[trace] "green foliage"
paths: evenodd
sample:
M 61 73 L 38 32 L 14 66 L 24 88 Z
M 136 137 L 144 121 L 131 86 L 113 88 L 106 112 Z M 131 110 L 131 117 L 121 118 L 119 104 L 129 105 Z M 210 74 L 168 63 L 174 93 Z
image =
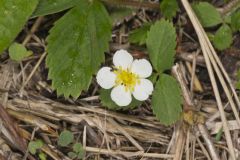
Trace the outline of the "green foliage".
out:
M 38 158 L 39 156 L 40 160 L 47 160 L 47 158 L 46 153 L 45 155 L 42 151 L 40 154 L 39 152 Z
M 175 51 L 176 45 L 176 33 L 172 23 L 165 20 L 161 20 L 152 25 L 148 34 L 147 41 L 146 39 L 147 48 L 149 52 L 150 59 L 152 63 L 154 68 L 159 72 L 162 72 L 167 69 L 170 69 L 173 64 L 174 60 Z
M 58 139 L 58 145 L 64 147 L 68 145 L 73 142 L 74 137 L 73 133 L 67 130 L 65 130 L 62 132 L 61 133 Z
M 109 46 L 109 41 L 111 37 L 111 24 L 109 16 L 107 12 L 102 4 L 96 0 L 92 2 L 84 1 L 77 6 L 73 8 L 60 19 L 55 23 L 54 27 L 50 30 L 50 34 L 47 38 L 48 45 L 47 48 L 48 53 L 47 60 L 47 65 L 49 68 L 49 78 L 52 79 L 52 85 L 54 89 L 57 89 L 57 94 L 59 95 L 64 94 L 65 98 L 70 96 L 77 97 L 81 94 L 81 90 L 87 90 L 91 82 L 92 76 L 98 69 L 100 65 L 104 60 L 104 52 L 108 50 Z
M 40 0 L 40 1 L 37 7 L 32 16 L 33 17 L 42 16 L 51 14 L 55 13 L 71 8 L 75 6 L 80 2 L 81 3 L 80 1 L 83 1 L 81 0 Z
M 240 31 L 240 10 L 238 10 L 238 11 L 233 13 L 231 17 L 231 27 L 234 32 L 236 31 Z
M 168 18 L 166 19 L 171 19 L 176 16 L 176 14 L 179 8 L 178 5 L 177 0 L 163 0 L 160 5 L 161 12 L 163 13 L 164 17 Z
M 152 24 L 147 23 L 145 24 L 140 28 L 134 30 L 130 33 L 129 37 L 129 41 L 132 43 L 136 43 L 140 45 L 142 45 L 146 44 L 147 34 L 150 29 L 151 25 Z
M 193 8 L 201 23 L 204 27 L 212 27 L 217 25 L 221 23 L 222 23 L 222 19 L 220 14 L 216 9 L 214 6 L 207 2 L 201 2 L 199 3 L 195 3 L 193 6 Z
M 227 25 L 225 24 L 223 25 L 219 28 L 214 36 L 213 41 L 214 46 L 218 49 L 221 50 L 225 50 L 223 49 L 229 48 L 233 40 L 232 36 L 232 32 L 230 27 Z
M 77 156 L 80 160 L 81 157 L 82 159 L 84 155 L 84 151 L 81 143 L 75 143 L 73 147 L 73 150 L 76 154 L 77 152 Z
M 180 117 L 182 111 L 181 107 L 182 101 L 180 89 L 178 85 L 178 84 L 174 78 L 168 75 L 162 74 L 156 84 L 152 99 L 152 108 L 154 113 L 161 123 L 168 125 L 172 124 L 177 121 Z
M 18 34 L 22 29 L 24 25 L 34 10 L 38 3 L 38 0 L 1 0 L 0 3 L 0 38 L 1 36 L 0 45 L 0 54 L 9 46 Z
M 13 43 L 9 48 L 9 55 L 11 59 L 16 61 L 20 61 L 29 56 L 32 55 L 32 51 L 27 51 L 27 49 L 21 44 L 17 43 Z
M 224 132 L 223 133 L 223 128 L 221 127 L 219 131 L 217 133 L 215 137 L 215 139 L 217 142 L 220 141 L 222 136 Z
M 106 107 L 112 110 L 122 110 L 133 109 L 142 104 L 142 102 L 135 99 L 133 99 L 131 103 L 128 106 L 120 107 L 110 98 L 111 90 L 102 89 L 101 88 L 100 93 L 101 104 Z
M 75 158 L 82 159 L 84 156 L 84 150 L 81 143 L 75 143 L 73 147 L 73 152 L 69 152 L 68 155 L 70 158 L 75 159 Z
M 42 146 L 43 148 L 43 142 L 41 140 L 37 140 L 35 141 L 31 141 L 28 145 L 28 149 L 30 153 L 34 155 L 35 153 L 36 155 L 37 150 L 41 148 Z
M 73 151 L 77 153 L 84 151 L 83 150 L 82 144 L 80 143 L 75 143 L 73 147 Z

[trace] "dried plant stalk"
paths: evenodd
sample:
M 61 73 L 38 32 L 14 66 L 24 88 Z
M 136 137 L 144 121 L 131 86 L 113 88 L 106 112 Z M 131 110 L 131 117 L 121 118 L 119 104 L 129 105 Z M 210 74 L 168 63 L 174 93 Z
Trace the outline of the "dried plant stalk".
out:
M 215 71 L 220 81 L 226 95 L 230 103 L 232 109 L 234 113 L 236 119 L 239 123 L 240 125 L 240 121 L 237 109 L 235 104 L 232 98 L 231 93 L 235 94 L 235 91 L 231 83 L 230 79 L 226 73 L 224 68 L 223 68 L 221 63 L 217 56 L 217 55 L 204 30 L 195 14 L 192 9 L 188 1 L 186 0 L 182 0 L 182 3 L 187 12 L 188 15 L 191 21 L 198 36 L 201 47 L 207 67 L 212 85 L 215 96 L 223 125 L 223 127 L 227 143 L 228 146 L 231 159 L 235 160 L 236 156 L 234 152 L 234 149 L 230 133 L 227 120 L 225 115 L 223 106 L 219 91 L 217 85 L 216 80 L 214 75 L 214 71 Z M 224 74 L 225 78 L 227 78 L 227 84 L 225 81 L 222 74 Z M 239 100 L 237 97 L 236 97 L 234 97 L 238 104 Z M 230 92 L 229 88 L 230 86 L 231 90 Z M 220 65 L 220 70 L 219 68 Z

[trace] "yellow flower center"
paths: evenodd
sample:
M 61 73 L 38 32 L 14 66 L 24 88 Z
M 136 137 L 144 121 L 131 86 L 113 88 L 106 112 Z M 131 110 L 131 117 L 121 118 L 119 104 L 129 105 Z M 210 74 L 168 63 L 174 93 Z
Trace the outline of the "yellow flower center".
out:
M 134 86 L 135 88 L 136 84 L 139 84 L 140 82 L 140 80 L 138 75 L 133 73 L 127 69 L 126 70 L 121 68 L 122 67 L 117 68 L 114 72 L 116 75 L 116 82 L 115 80 L 116 85 L 124 85 L 127 92 L 128 91 L 133 92 L 134 90 Z

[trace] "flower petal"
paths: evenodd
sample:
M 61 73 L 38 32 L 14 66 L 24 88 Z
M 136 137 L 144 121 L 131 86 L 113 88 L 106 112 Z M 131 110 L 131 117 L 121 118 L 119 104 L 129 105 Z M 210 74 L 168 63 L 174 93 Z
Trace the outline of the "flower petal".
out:
M 132 55 L 125 50 L 121 50 L 123 49 L 119 50 L 114 54 L 113 59 L 113 64 L 117 67 L 122 67 L 124 69 L 130 68 L 131 65 L 133 61 L 133 59 Z
M 130 91 L 126 91 L 124 86 L 120 85 L 118 86 L 113 88 L 111 92 L 111 97 L 114 102 L 119 106 L 126 106 L 130 104 L 132 100 L 132 97 Z
M 149 77 L 152 73 L 152 67 L 150 63 L 150 62 L 145 59 L 138 59 L 140 60 L 135 60 L 133 61 L 131 71 L 136 74 L 140 76 L 140 78 L 145 78 Z
M 147 79 L 141 79 L 139 84 L 136 85 L 133 92 L 133 96 L 138 100 L 140 101 L 144 101 L 148 99 L 149 95 L 151 95 L 153 90 L 153 85 L 151 81 Z
M 111 68 L 109 67 L 102 67 L 98 72 L 96 77 L 97 81 L 97 82 L 101 87 L 105 89 L 109 89 L 113 87 L 115 84 L 116 75 L 112 72 L 111 73 Z

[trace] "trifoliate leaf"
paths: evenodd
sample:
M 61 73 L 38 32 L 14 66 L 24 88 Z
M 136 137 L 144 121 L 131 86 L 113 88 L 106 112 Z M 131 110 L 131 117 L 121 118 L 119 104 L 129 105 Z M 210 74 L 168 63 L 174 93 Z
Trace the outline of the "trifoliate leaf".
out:
M 27 49 L 21 44 L 17 43 L 13 43 L 9 48 L 9 55 L 11 59 L 16 61 L 20 61 L 29 56 L 33 54 L 32 53 L 31 51 L 27 51 Z
M 63 147 L 67 146 L 68 145 L 73 142 L 74 137 L 73 133 L 67 130 L 63 130 L 65 131 L 62 131 L 58 139 L 58 145 L 62 146 Z
M 151 24 L 147 23 L 145 24 L 140 28 L 134 30 L 130 33 L 129 37 L 129 41 L 132 43 L 136 43 L 140 45 L 144 45 L 146 43 L 147 35 L 148 31 L 150 30 Z
M 42 16 L 51 14 L 55 13 L 71 8 L 75 6 L 79 3 L 81 3 L 80 1 L 82 0 L 40 0 L 40 1 L 37 7 L 32 16 L 33 17 Z
M 163 0 L 160 5 L 160 8 L 163 15 L 165 17 L 168 19 L 171 19 L 176 16 L 176 14 L 179 8 L 178 5 L 177 0 Z
M 220 50 L 223 50 L 229 48 L 232 42 L 233 41 L 231 28 L 227 25 L 222 25 L 217 31 L 213 39 L 213 43 L 216 48 Z
M 200 2 L 199 4 L 195 3 L 193 6 L 193 8 L 201 23 L 204 27 L 212 27 L 217 25 L 221 23 L 222 23 L 222 19 L 220 14 L 216 9 L 214 6 L 207 2 Z
M 38 3 L 38 0 L 1 0 L 0 3 L 0 50 L 0 54 L 9 46 L 24 26 L 24 25 L 34 10 Z
M 79 5 L 73 8 L 60 19 L 55 23 L 54 27 L 50 30 L 50 34 L 47 38 L 48 45 L 47 48 L 48 53 L 47 60 L 47 65 L 49 68 L 49 78 L 52 79 L 52 85 L 54 89 L 57 89 L 57 94 L 59 95 L 64 94 L 65 97 L 69 97 L 71 95 L 74 97 L 78 97 L 82 90 L 87 90 L 90 84 L 93 75 L 98 69 L 100 65 L 104 60 L 104 52 L 108 50 L 109 46 L 109 41 L 111 37 L 111 24 L 109 16 L 103 5 L 99 1 L 95 0 L 92 2 L 87 1 L 83 1 Z
M 35 140 L 37 141 L 33 141 L 29 142 L 28 147 L 29 152 L 32 154 L 36 154 L 36 151 L 42 147 L 43 146 L 43 142 L 40 140 Z
M 100 92 L 100 96 L 101 104 L 106 107 L 112 110 L 122 110 L 133 109 L 137 107 L 142 104 L 142 102 L 137 100 L 133 98 L 132 102 L 127 106 L 121 107 L 116 104 L 111 98 L 110 93 L 111 95 L 111 89 L 107 90 L 105 89 L 101 89 Z
M 180 117 L 182 110 L 181 106 L 182 102 L 181 94 L 180 89 L 178 84 L 174 78 L 168 75 L 163 74 L 159 76 L 161 77 L 160 78 L 156 83 L 152 98 L 152 107 L 153 111 L 157 118 L 162 123 L 166 125 L 168 125 L 172 124 L 177 121 Z
M 146 39 L 147 48 L 149 52 L 151 63 L 152 61 L 153 66 L 158 72 L 162 72 L 167 69 L 170 69 L 173 64 L 174 60 L 175 51 L 176 45 L 176 33 L 172 23 L 165 20 L 161 20 L 152 25 L 148 34 L 147 41 Z
M 240 11 L 238 10 L 237 12 L 233 13 L 233 15 L 231 17 L 231 27 L 234 32 L 236 31 L 240 31 Z

